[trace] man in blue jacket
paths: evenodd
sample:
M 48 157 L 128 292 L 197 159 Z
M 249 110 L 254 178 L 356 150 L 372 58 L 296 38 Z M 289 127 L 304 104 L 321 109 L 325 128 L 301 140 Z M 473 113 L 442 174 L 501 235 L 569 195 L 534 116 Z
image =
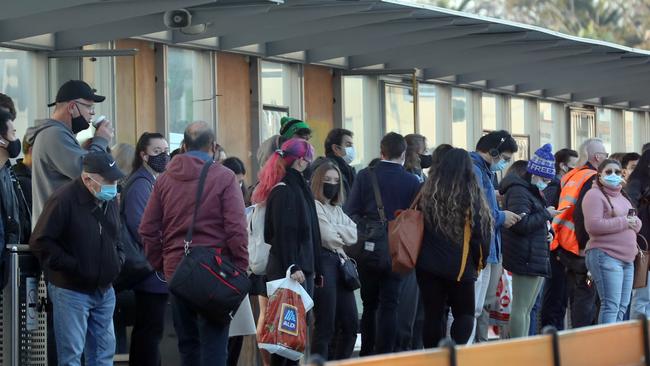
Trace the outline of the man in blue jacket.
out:
M 394 220 L 396 211 L 408 208 L 420 189 L 420 183 L 416 176 L 406 172 L 403 166 L 405 160 L 406 142 L 402 135 L 391 132 L 384 136 L 381 142 L 381 160 L 372 167 L 360 171 L 353 184 L 349 199 L 345 207 L 345 212 L 358 223 L 361 218 L 378 219 L 378 207 L 374 192 L 372 174 L 376 174 L 377 184 L 383 205 L 386 221 Z M 386 250 L 382 255 L 381 263 L 388 263 L 387 268 L 368 264 L 362 261 L 358 264 L 361 283 L 361 296 L 363 303 L 363 312 L 361 325 L 362 342 L 360 356 L 393 352 L 395 346 L 397 330 L 397 313 L 403 276 L 390 271 L 390 256 L 387 249 L 387 237 L 382 239 L 362 242 L 363 250 L 371 252 L 380 252 L 380 241 L 383 241 Z
M 476 321 L 473 334 L 470 338 L 469 343 L 473 342 L 475 334 L 478 341 L 486 341 L 489 315 L 484 308 L 485 304 L 490 305 L 496 297 L 496 287 L 502 271 L 501 262 L 501 228 L 509 228 L 519 221 L 520 217 L 516 213 L 500 210 L 497 200 L 496 188 L 494 184 L 496 172 L 503 170 L 511 160 L 513 154 L 517 152 L 518 148 L 516 141 L 507 131 L 494 131 L 479 139 L 475 151 L 470 154 L 474 164 L 474 171 L 481 186 L 486 199 L 492 211 L 495 225 L 490 246 L 490 251 L 487 261 L 486 266 L 480 274 L 475 285 L 475 299 L 476 303 L 475 312 Z

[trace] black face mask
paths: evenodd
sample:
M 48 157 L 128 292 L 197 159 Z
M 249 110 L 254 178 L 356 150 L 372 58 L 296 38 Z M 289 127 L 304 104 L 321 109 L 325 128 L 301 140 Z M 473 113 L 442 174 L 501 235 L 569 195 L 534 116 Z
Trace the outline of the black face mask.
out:
M 337 196 L 339 189 L 340 184 L 324 183 L 323 186 L 323 196 L 330 200 L 335 198 Z
M 170 156 L 166 153 L 160 153 L 160 154 L 152 156 L 150 155 L 147 163 L 151 168 L 153 170 L 158 173 L 161 173 L 165 171 L 166 167 L 170 160 Z
M 9 154 L 9 158 L 15 158 L 20 155 L 21 149 L 21 143 L 19 139 L 17 139 L 13 141 L 7 141 L 7 144 L 5 148 Z
M 78 113 L 79 111 L 79 116 L 75 117 L 72 117 L 71 122 L 71 127 L 73 134 L 76 134 L 84 130 L 88 129 L 90 125 L 88 121 L 86 119 L 81 113 L 77 107 Z
M 427 169 L 431 167 L 432 163 L 432 155 L 419 155 L 420 161 L 420 165 L 422 169 Z

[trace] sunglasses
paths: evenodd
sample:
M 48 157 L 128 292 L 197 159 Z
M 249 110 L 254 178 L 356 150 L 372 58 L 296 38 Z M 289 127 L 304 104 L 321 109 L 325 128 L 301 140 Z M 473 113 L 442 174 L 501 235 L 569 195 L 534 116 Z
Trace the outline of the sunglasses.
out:
M 622 170 L 618 169 L 614 170 L 612 169 L 608 169 L 604 171 L 605 176 L 606 175 L 610 175 L 615 174 L 619 176 L 623 175 L 622 174 Z

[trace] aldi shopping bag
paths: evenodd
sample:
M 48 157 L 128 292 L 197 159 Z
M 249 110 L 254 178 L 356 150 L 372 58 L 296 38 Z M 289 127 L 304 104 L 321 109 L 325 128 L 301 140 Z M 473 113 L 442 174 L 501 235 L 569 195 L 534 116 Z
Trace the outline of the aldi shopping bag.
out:
M 269 299 L 266 311 L 265 323 L 258 341 L 259 348 L 294 361 L 299 360 L 303 355 L 307 339 L 307 319 L 306 314 L 314 305 L 313 301 L 304 288 L 296 281 L 290 278 L 290 266 L 285 278 L 273 281 L 267 283 L 267 291 Z
M 499 283 L 497 287 L 496 302 L 490 306 L 490 324 L 498 326 L 507 326 L 510 318 L 512 297 L 512 276 L 510 272 L 503 270 Z

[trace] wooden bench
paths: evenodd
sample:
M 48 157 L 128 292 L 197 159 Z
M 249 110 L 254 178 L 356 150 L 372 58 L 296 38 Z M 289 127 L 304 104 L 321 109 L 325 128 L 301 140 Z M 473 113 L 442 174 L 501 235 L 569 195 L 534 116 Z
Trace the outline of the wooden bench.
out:
M 457 364 L 463 366 L 468 365 L 493 366 L 553 366 L 553 348 L 552 337 L 548 335 L 517 339 L 512 340 L 481 343 L 475 345 L 459 347 L 457 351 Z
M 435 350 L 416 351 L 367 357 L 327 363 L 328 366 L 397 366 L 449 366 L 449 350 L 445 349 L 433 349 Z

